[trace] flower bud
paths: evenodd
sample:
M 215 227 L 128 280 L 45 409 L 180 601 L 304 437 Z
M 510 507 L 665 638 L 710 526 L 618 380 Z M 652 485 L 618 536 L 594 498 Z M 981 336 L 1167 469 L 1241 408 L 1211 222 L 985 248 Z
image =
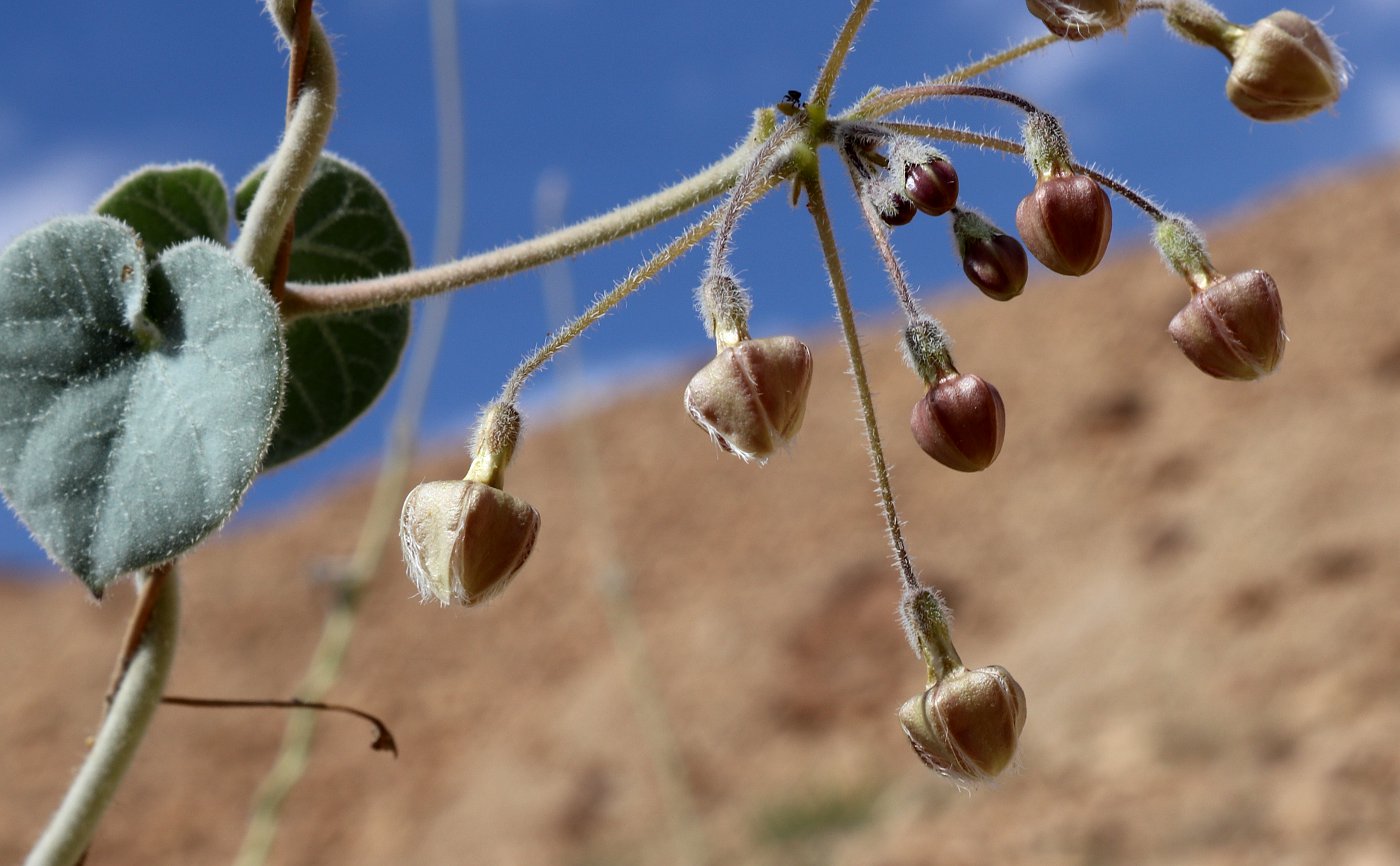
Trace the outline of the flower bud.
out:
M 1260 121 L 1283 121 L 1301 118 L 1334 104 L 1348 81 L 1346 65 L 1335 45 L 1314 22 L 1295 12 L 1282 9 L 1255 23 L 1231 46 L 1232 67 L 1226 83 L 1226 93 L 1231 102 L 1247 116 Z
M 1278 365 L 1286 342 L 1280 298 L 1274 280 L 1264 271 L 1252 270 L 1216 280 L 1203 290 L 1194 292 L 1189 302 L 1172 320 L 1168 330 L 1175 343 L 1200 370 L 1214 377 L 1233 380 L 1254 380 L 1272 372 Z
M 779 447 L 787 444 L 800 428 L 804 416 L 806 398 L 811 384 L 812 360 L 808 347 L 796 338 L 784 336 L 744 341 L 723 350 L 693 377 L 685 390 L 684 403 L 690 417 L 709 434 L 720 447 L 747 461 L 764 461 Z
M 1026 247 L 1047 268 L 1063 275 L 1080 276 L 1089 272 L 1102 260 L 1111 234 L 1112 212 L 1108 197 L 1094 180 L 1082 174 L 1065 173 L 1038 180 L 1034 190 L 1019 203 L 1016 215 L 1017 228 Z
M 951 162 L 940 157 L 921 163 L 908 165 L 905 170 L 905 194 L 917 209 L 931 216 L 939 216 L 956 206 L 959 189 L 958 175 Z
M 887 225 L 893 227 L 908 224 L 919 213 L 915 203 L 904 193 L 894 189 L 881 182 L 872 182 L 865 185 L 866 194 L 879 217 Z
M 401 515 L 400 540 L 409 575 L 423 599 L 434 598 L 444 606 L 455 600 L 469 606 L 487 601 L 503 589 L 528 558 L 537 537 L 540 520 L 538 512 L 526 502 L 497 488 L 475 480 L 429 481 L 415 487 L 406 498 Z
M 931 385 L 923 398 L 914 406 L 911 417 L 911 428 L 915 439 L 922 449 L 940 463 L 958 471 L 971 472 L 984 470 L 994 462 L 1002 447 L 1005 430 L 1005 408 L 998 390 L 979 376 L 953 372 Z
M 1132 15 L 1136 4 L 1136 0 L 1026 0 L 1027 9 L 1045 24 L 1050 32 L 1070 40 L 1083 40 L 1099 36 L 1111 29 L 1123 26 Z
M 1028 279 L 1028 260 L 1024 247 L 1014 238 L 1002 232 L 980 215 L 970 211 L 955 209 L 953 228 L 955 242 L 964 272 L 970 281 L 989 297 L 1001 301 L 1007 301 L 1021 293 Z
M 904 703 L 898 713 L 900 723 L 913 748 L 925 765 L 961 785 L 974 785 L 994 778 L 1013 762 L 1026 717 L 1026 702 L 1023 690 L 1010 674 L 999 665 L 970 670 L 959 668 Z

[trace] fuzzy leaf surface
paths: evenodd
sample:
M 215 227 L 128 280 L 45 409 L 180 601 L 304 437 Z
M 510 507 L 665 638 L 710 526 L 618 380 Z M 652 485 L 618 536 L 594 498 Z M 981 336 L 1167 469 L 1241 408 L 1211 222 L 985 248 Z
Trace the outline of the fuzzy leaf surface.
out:
M 94 213 L 117 218 L 132 227 L 142 239 L 147 257 L 153 260 L 167 249 L 185 241 L 203 237 L 226 245 L 230 219 L 228 194 L 222 178 L 211 167 L 198 163 L 145 166 L 119 181 L 94 207 Z
M 139 238 L 127 225 L 105 216 L 61 218 L 21 236 L 0 257 L 0 484 L 8 503 L 55 561 L 80 577 L 96 596 L 118 575 L 169 559 L 200 543 L 232 514 L 255 475 L 268 442 L 280 402 L 283 351 L 279 318 L 263 284 L 222 246 L 200 239 L 169 248 L 149 266 Z
M 298 318 L 287 328 L 288 381 L 285 406 L 266 461 L 267 468 L 288 461 L 321 446 L 342 431 L 373 404 L 395 372 L 409 335 L 410 307 L 406 304 L 381 309 Z M 408 240 L 385 194 L 362 168 L 332 155 L 322 155 L 298 206 L 289 272 L 290 280 L 309 283 L 330 283 L 405 271 L 412 266 Z M 265 172 L 260 169 L 239 185 L 236 195 L 237 215 L 242 222 Z

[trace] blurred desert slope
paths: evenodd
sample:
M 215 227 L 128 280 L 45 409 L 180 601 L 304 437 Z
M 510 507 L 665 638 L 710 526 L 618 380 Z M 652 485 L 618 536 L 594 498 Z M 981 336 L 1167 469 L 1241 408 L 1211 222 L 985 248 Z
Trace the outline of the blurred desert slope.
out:
M 1008 405 L 1009 433 L 998 464 L 977 477 L 947 472 L 917 451 L 906 430 L 918 383 L 898 360 L 891 323 L 871 325 L 864 340 L 913 557 L 956 610 L 955 638 L 966 662 L 1009 667 L 1029 696 L 1022 769 L 992 789 L 962 794 L 920 766 L 893 720 L 896 706 L 921 688 L 922 673 L 896 625 L 897 579 L 888 565 L 844 356 L 831 336 L 814 345 L 818 374 L 797 446 L 760 470 L 719 454 L 680 408 L 681 380 L 584 418 L 605 474 L 606 508 L 587 496 L 569 446 L 578 428 L 529 428 L 508 484 L 544 514 L 540 546 L 509 592 L 484 610 L 442 610 L 415 602 L 395 549 L 385 556 L 335 699 L 385 716 L 403 749 L 399 761 L 368 750 L 367 726 L 346 717 L 324 717 L 309 772 L 289 802 L 273 864 L 679 864 L 656 773 L 596 584 L 602 538 L 615 537 L 713 864 L 1174 864 L 1400 864 L 1400 162 L 1321 177 L 1208 227 L 1216 264 L 1227 271 L 1264 267 L 1280 284 L 1291 341 L 1278 375 L 1250 386 L 1209 380 L 1183 360 L 1164 333 L 1187 288 L 1163 269 L 1126 213 L 1109 261 L 1077 282 L 1035 271 L 1026 295 L 1004 306 L 959 289 L 934 305 L 956 338 L 959 367 L 997 383 Z M 328 588 L 314 578 L 351 548 L 370 486 L 370 470 L 300 513 L 210 543 L 186 562 L 184 632 L 171 692 L 228 697 L 290 696 L 316 639 Z M 0 584 L 0 862 L 18 862 L 65 787 L 94 725 L 132 593 L 123 587 L 98 608 L 72 580 Z M 163 708 L 99 836 L 88 864 L 226 864 L 240 841 L 252 792 L 276 751 L 285 717 L 277 711 L 211 711 Z M 463 454 L 423 458 L 413 480 L 462 474 Z

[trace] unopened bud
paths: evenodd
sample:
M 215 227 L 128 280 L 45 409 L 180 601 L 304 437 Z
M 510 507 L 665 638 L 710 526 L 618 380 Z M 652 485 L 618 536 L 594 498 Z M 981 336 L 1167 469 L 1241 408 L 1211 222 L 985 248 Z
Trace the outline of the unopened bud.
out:
M 1005 430 L 1005 407 L 998 390 L 979 376 L 954 373 L 932 384 L 922 399 L 915 404 L 911 416 L 911 429 L 916 441 L 925 452 L 942 464 L 958 471 L 971 472 L 984 470 L 994 462 L 1002 447 Z
M 787 444 L 800 429 L 812 376 L 812 359 L 808 347 L 795 337 L 786 336 L 744 341 L 723 350 L 692 378 L 685 392 L 684 402 L 690 417 L 709 434 L 720 447 L 747 461 L 764 461 L 778 448 Z
M 1278 365 L 1287 339 L 1283 323 L 1281 302 L 1274 279 L 1260 269 L 1217 279 L 1203 290 L 1194 292 L 1189 302 L 1172 320 L 1168 330 L 1175 343 L 1200 370 L 1214 377 L 1233 380 L 1254 380 L 1272 372 Z
M 1013 237 L 1004 233 L 979 214 L 972 211 L 956 209 L 953 224 L 954 239 L 964 272 L 970 281 L 989 297 L 1002 302 L 1020 295 L 1028 278 L 1028 260 L 1024 247 Z
M 472 480 L 424 482 L 413 489 L 405 500 L 400 521 L 400 542 L 409 574 L 423 599 L 434 598 L 444 606 L 454 601 L 470 606 L 485 602 L 504 589 L 529 556 L 536 539 L 540 521 L 538 512 L 523 500 L 490 485 Z
M 1024 692 L 1012 676 L 999 665 L 970 670 L 958 668 L 903 704 L 898 713 L 900 723 L 913 748 L 925 765 L 961 785 L 974 785 L 993 779 L 1014 761 L 1026 717 L 1026 702 Z
M 1107 247 L 1112 229 L 1112 211 L 1108 197 L 1094 180 L 1082 174 L 1066 173 L 1038 180 L 1033 191 L 1020 202 L 1016 215 L 1017 228 L 1025 245 L 1040 262 L 1052 271 L 1069 276 L 1085 275 L 1100 263 Z
M 1099 36 L 1111 29 L 1123 26 L 1132 15 L 1137 4 L 1135 0 L 1026 0 L 1027 9 L 1045 24 L 1050 32 L 1070 40 L 1083 40 Z
M 1335 103 L 1348 80 L 1346 64 L 1336 46 L 1315 23 L 1296 12 L 1280 10 L 1257 22 L 1246 30 L 1229 52 L 1233 62 L 1226 86 L 1227 97 L 1240 111 L 1254 119 L 1264 121 L 1286 121 L 1304 117 Z
M 868 182 L 863 185 L 864 192 L 879 218 L 887 225 L 893 227 L 908 224 L 918 214 L 918 208 L 902 190 L 895 189 L 892 184 L 881 180 Z
M 907 165 L 905 172 L 905 192 L 910 201 L 921 211 L 932 216 L 938 216 L 949 211 L 956 205 L 959 189 L 958 175 L 951 162 L 940 157 L 921 163 Z

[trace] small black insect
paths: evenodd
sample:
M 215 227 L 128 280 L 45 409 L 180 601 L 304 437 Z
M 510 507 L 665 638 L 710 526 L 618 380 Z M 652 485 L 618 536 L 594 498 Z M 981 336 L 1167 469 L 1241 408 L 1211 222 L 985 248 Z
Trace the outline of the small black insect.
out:
M 788 90 L 777 107 L 779 111 L 790 116 L 807 105 L 802 99 L 802 92 L 797 90 Z

